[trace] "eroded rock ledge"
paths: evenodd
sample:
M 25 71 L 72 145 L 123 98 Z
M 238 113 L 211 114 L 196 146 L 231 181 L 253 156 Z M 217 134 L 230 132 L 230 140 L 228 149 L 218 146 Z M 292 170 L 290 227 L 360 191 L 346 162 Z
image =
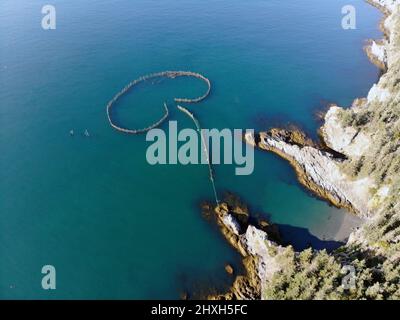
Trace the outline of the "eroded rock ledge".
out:
M 366 181 L 351 181 L 340 171 L 339 164 L 343 160 L 343 156 L 336 152 L 325 150 L 322 148 L 306 139 L 305 135 L 299 131 L 290 131 L 283 129 L 272 129 L 255 135 L 246 134 L 245 138 L 246 142 L 261 149 L 274 152 L 283 158 L 289 161 L 296 171 L 300 182 L 308 189 L 312 191 L 320 197 L 328 200 L 337 207 L 343 207 L 355 212 L 359 213 L 365 217 L 369 216 L 369 211 L 366 205 L 368 201 L 368 189 L 359 187 Z
M 203 206 L 203 211 L 208 211 L 205 215 L 213 214 L 222 233 L 226 239 L 243 257 L 243 263 L 246 273 L 236 277 L 232 286 L 228 293 L 217 295 L 209 296 L 208 299 L 231 300 L 261 299 L 261 294 L 264 290 L 265 285 L 280 268 L 278 260 L 280 252 L 285 248 L 276 243 L 280 238 L 277 228 L 264 220 L 257 224 L 257 226 L 250 224 L 250 215 L 246 206 L 242 205 L 236 196 L 230 195 L 223 202 L 216 206 L 207 205 Z

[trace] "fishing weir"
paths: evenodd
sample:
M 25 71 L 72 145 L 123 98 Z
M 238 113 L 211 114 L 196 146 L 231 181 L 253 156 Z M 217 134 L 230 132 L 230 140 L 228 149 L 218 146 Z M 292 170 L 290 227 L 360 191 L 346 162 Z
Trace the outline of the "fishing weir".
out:
M 174 98 L 175 103 L 197 103 L 202 101 L 209 96 L 211 89 L 211 83 L 209 79 L 199 73 L 188 71 L 163 71 L 165 72 L 154 73 L 143 76 L 134 80 L 127 85 L 112 98 L 108 103 L 106 107 L 107 117 L 111 127 L 120 132 L 128 134 L 143 134 L 161 125 L 169 116 L 169 110 L 166 102 L 164 102 L 164 115 L 157 121 L 145 128 L 135 129 L 124 128 L 114 122 L 111 115 L 111 111 L 121 97 L 134 87 L 140 83 L 157 78 L 168 78 L 173 79 L 179 77 L 191 77 L 199 79 L 206 83 L 207 87 L 206 91 L 202 96 L 195 98 Z M 219 201 L 216 189 L 214 173 L 210 159 L 207 144 L 199 122 L 192 112 L 183 106 L 177 105 L 178 110 L 184 113 L 192 119 L 201 138 L 204 153 L 207 161 L 209 172 L 209 178 L 212 185 L 214 195 L 217 206 Z
M 211 89 L 211 83 L 209 79 L 198 73 L 193 72 L 189 71 L 163 71 L 165 72 L 154 73 L 143 76 L 134 80 L 127 85 L 112 98 L 108 103 L 106 108 L 108 121 L 113 128 L 121 132 L 129 134 L 141 134 L 151 130 L 159 126 L 168 118 L 169 114 L 169 110 L 166 102 L 164 102 L 164 115 L 157 121 L 145 128 L 133 129 L 124 128 L 114 122 L 111 115 L 111 111 L 115 106 L 117 101 L 130 90 L 135 86 L 143 82 L 157 78 L 169 78 L 173 79 L 179 77 L 191 77 L 196 78 L 201 80 L 207 84 L 207 89 L 205 93 L 201 96 L 196 98 L 174 98 L 175 103 L 197 103 L 207 98 L 210 93 Z

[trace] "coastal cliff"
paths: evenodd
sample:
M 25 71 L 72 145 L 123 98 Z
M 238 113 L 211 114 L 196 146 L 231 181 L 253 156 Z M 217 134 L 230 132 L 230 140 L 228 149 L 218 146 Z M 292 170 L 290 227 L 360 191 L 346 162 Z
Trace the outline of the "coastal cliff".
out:
M 385 35 L 383 40 L 371 41 L 366 51 L 372 62 L 382 69 L 382 75 L 378 83 L 373 86 L 366 98 L 355 100 L 351 108 L 344 109 L 336 105 L 331 105 L 324 117 L 324 123 L 320 131 L 321 143 L 314 143 L 298 130 L 273 129 L 244 137 L 247 142 L 257 148 L 275 153 L 289 161 L 297 173 L 300 183 L 320 197 L 339 207 L 345 208 L 364 218 L 364 224 L 350 235 L 347 244 L 331 253 L 309 249 L 296 253 L 291 246 L 285 248 L 273 240 L 270 232 L 249 224 L 239 226 L 235 213 L 229 203 L 223 203 L 214 208 L 222 232 L 229 241 L 244 257 L 247 276 L 238 277 L 228 294 L 212 298 L 232 299 L 400 299 L 400 84 L 400 0 L 367 0 L 384 12 L 385 18 L 381 25 Z M 349 268 L 354 271 L 354 282 L 349 286 L 343 286 L 344 276 Z

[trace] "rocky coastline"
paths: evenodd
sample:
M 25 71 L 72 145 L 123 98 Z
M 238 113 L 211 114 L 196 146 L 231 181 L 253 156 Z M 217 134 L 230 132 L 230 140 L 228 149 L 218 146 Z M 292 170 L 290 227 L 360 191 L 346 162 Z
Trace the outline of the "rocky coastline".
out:
M 241 253 L 247 274 L 237 276 L 229 292 L 208 298 L 213 299 L 302 299 L 372 299 L 400 297 L 399 279 L 400 275 L 400 217 L 398 196 L 400 189 L 399 139 L 400 76 L 400 0 L 366 0 L 385 14 L 381 26 L 386 38 L 378 41 L 371 40 L 365 50 L 371 61 L 383 71 L 378 83 L 371 88 L 367 98 L 356 99 L 351 108 L 345 109 L 332 104 L 324 117 L 324 123 L 320 130 L 321 143 L 313 142 L 297 129 L 272 129 L 243 137 L 246 142 L 262 150 L 275 153 L 290 163 L 296 172 L 301 184 L 318 196 L 365 219 L 364 226 L 352 233 L 346 245 L 330 254 L 309 249 L 302 252 L 294 252 L 293 248 L 280 245 L 278 233 L 274 227 L 265 222 L 266 227 L 249 223 L 249 210 L 244 210 L 228 200 L 207 209 L 214 213 L 222 233 L 231 245 Z M 342 286 L 342 266 L 355 266 L 360 285 L 347 291 Z M 305 276 L 304 284 L 311 281 L 309 287 L 303 287 L 292 278 Z M 321 270 L 330 276 L 323 280 L 316 270 Z
M 234 248 L 240 253 L 244 260 L 242 260 L 246 274 L 236 276 L 232 286 L 228 293 L 207 296 L 211 300 L 236 300 L 261 299 L 261 293 L 266 282 L 273 274 L 280 265 L 275 261 L 277 251 L 284 249 L 275 242 L 280 240 L 280 236 L 276 227 L 263 220 L 250 223 L 251 216 L 247 206 L 242 203 L 236 196 L 230 194 L 219 204 L 214 206 L 209 204 L 204 205 L 202 209 L 205 216 L 214 216 L 222 234 L 229 243 Z

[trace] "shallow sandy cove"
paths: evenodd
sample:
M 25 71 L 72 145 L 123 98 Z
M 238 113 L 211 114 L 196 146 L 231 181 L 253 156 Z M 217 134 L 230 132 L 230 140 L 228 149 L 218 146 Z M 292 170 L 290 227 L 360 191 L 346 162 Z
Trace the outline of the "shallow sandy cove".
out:
M 343 215 L 331 214 L 327 220 L 328 220 L 326 224 L 322 226 L 320 226 L 318 230 L 310 230 L 311 235 L 312 234 L 321 240 L 329 240 L 342 242 L 346 242 L 349 236 L 353 231 L 364 223 L 364 219 L 361 218 L 353 214 L 347 214 Z

